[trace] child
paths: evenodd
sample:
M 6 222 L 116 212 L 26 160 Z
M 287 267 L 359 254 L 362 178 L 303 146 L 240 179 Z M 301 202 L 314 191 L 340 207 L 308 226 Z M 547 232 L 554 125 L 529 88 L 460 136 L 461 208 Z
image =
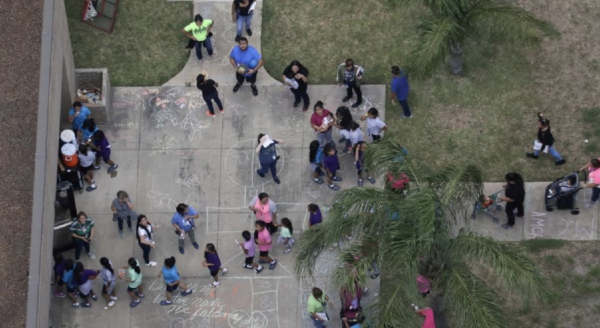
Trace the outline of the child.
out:
M 565 192 L 571 191 L 572 190 L 576 187 L 575 184 L 577 180 L 574 176 L 570 176 L 567 180 L 560 183 L 554 190 L 551 187 L 548 191 L 548 198 L 552 198 L 555 194 L 559 194 Z
M 278 238 L 278 243 L 283 243 L 286 248 L 284 251 L 284 254 L 288 254 L 291 250 L 291 248 L 295 241 L 293 238 L 293 229 L 291 221 L 287 218 L 283 218 L 280 224 L 278 225 L 282 228 L 280 234 Z
M 310 228 L 315 225 L 322 223 L 322 215 L 318 205 L 312 203 L 308 205 L 308 211 L 310 214 L 308 225 L 309 229 Z
M 327 175 L 327 180 L 329 188 L 336 191 L 340 188 L 332 182 L 335 181 L 341 182 L 342 180 L 341 178 L 336 176 L 336 172 L 340 169 L 340 165 L 335 148 L 331 144 L 327 144 L 324 149 L 324 153 L 325 155 L 323 161 L 324 167 L 326 171 Z
M 369 109 L 368 113 L 360 117 L 361 122 L 366 120 L 367 126 L 367 134 L 371 137 L 373 142 L 380 140 L 381 136 L 381 132 L 387 130 L 388 126 L 381 120 L 378 114 L 378 110 L 374 107 Z
M 349 130 L 340 130 L 340 134 L 345 138 L 346 146 L 344 153 L 351 151 L 354 146 L 359 142 L 364 140 L 364 135 L 358 123 L 351 121 Z
M 357 170 L 358 178 L 358 186 L 361 187 L 363 186 L 363 180 L 362 176 L 364 157 L 364 152 L 367 146 L 367 143 L 363 141 L 359 141 L 355 146 L 354 155 L 355 153 L 354 162 Z M 371 176 L 370 176 L 368 170 L 367 173 L 368 174 L 367 179 L 373 184 L 377 181 Z
M 94 164 L 95 159 L 96 161 L 96 156 L 94 152 L 85 144 L 79 144 L 79 151 L 78 155 L 79 161 L 79 167 L 80 171 L 84 178 L 90 185 L 85 189 L 89 192 L 97 189 L 94 178 L 93 174 Z
M 180 296 L 186 296 L 192 293 L 192 289 L 182 282 L 176 266 L 175 265 L 176 261 L 175 257 L 171 256 L 172 257 L 164 259 L 164 265 L 161 271 L 158 276 L 158 279 L 162 277 L 166 285 L 166 300 L 162 300 L 159 305 L 166 306 L 172 304 L 172 293 L 176 291 L 180 285 L 183 290 L 180 294 Z
M 67 294 L 72 301 L 72 307 L 77 309 L 80 305 L 77 299 L 77 293 L 75 283 L 73 279 L 74 271 L 74 261 L 68 258 L 65 262 L 64 271 L 63 270 L 62 280 L 66 285 Z
M 276 266 L 277 260 L 273 258 L 269 255 L 269 252 L 272 248 L 272 241 L 271 236 L 269 232 L 266 228 L 266 224 L 262 221 L 258 220 L 255 223 L 255 233 L 254 235 L 256 244 L 257 244 L 260 252 L 259 255 L 259 263 L 270 263 L 269 268 L 272 271 Z
M 106 309 L 112 308 L 114 306 L 117 299 L 115 290 L 115 286 L 116 280 L 114 271 L 112 267 L 112 263 L 105 257 L 100 258 L 100 264 L 102 265 L 102 269 L 100 275 L 103 281 L 102 296 L 108 303 Z
M 107 170 L 108 174 L 114 171 L 118 168 L 118 165 L 113 162 L 110 158 L 111 152 L 111 148 L 109 143 L 102 130 L 99 130 L 94 133 L 93 138 L 93 142 L 89 144 L 93 149 L 97 151 L 98 153 L 96 157 L 96 162 L 93 170 L 100 170 L 100 158 L 107 164 L 111 166 Z
M 213 243 L 208 243 L 206 246 L 204 255 L 205 259 L 201 265 L 209 268 L 211 276 L 213 277 L 214 281 L 211 287 L 218 287 L 220 283 L 218 279 L 219 270 L 223 275 L 229 271 L 226 267 L 221 267 L 221 263 L 215 247 Z
M 92 284 L 91 280 L 95 279 L 99 271 L 91 270 L 84 270 L 83 264 L 79 261 L 75 266 L 73 275 L 73 279 L 78 288 L 80 296 L 84 302 L 81 306 L 87 308 L 91 307 L 91 303 L 89 301 L 90 296 L 92 300 L 96 301 L 97 297 L 92 289 Z
M 132 300 L 130 307 L 135 307 L 141 303 L 141 299 L 145 297 L 143 291 L 141 270 L 139 266 L 139 262 L 134 258 L 129 258 L 128 265 L 121 268 L 126 269 L 128 277 L 126 279 L 124 272 L 119 278 L 127 282 L 128 286 L 127 291 L 130 296 Z
M 242 234 L 244 241 L 243 245 L 239 245 L 243 250 L 246 256 L 244 266 L 244 268 L 252 270 L 253 268 L 257 274 L 263 271 L 263 266 L 258 264 L 254 263 L 255 250 L 254 246 L 254 242 L 251 237 L 251 233 L 248 231 L 243 231 Z
M 310 143 L 309 150 L 309 154 L 310 170 L 313 174 L 313 181 L 318 184 L 322 184 L 325 182 L 319 177 L 325 175 L 321 168 L 322 167 L 323 153 L 323 148 L 320 147 L 319 141 L 315 140 Z
M 62 291 L 64 283 L 62 279 L 65 270 L 65 266 L 66 260 L 63 258 L 61 253 L 57 253 L 53 255 L 55 264 L 53 268 L 55 277 L 55 284 L 57 285 L 56 290 L 52 293 L 56 297 L 63 298 L 67 295 Z

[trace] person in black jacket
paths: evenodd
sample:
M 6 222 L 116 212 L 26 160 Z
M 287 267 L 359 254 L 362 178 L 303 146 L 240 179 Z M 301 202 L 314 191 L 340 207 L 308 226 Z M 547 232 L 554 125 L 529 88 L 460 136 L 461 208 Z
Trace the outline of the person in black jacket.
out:
M 506 174 L 505 179 L 507 183 L 505 186 L 505 196 L 500 199 L 507 202 L 506 208 L 505 208 L 508 221 L 507 223 L 502 225 L 503 228 L 508 229 L 513 228 L 515 223 L 515 217 L 514 210 L 517 209 L 517 217 L 524 217 L 524 209 L 523 205 L 525 196 L 524 181 L 520 174 L 514 172 Z
M 283 73 L 284 84 L 289 87 L 292 93 L 294 94 L 295 100 L 293 107 L 296 108 L 300 103 L 302 99 L 303 102 L 303 111 L 307 111 L 311 102 L 307 93 L 307 86 L 309 71 L 298 61 L 294 59 L 286 68 Z
M 534 152 L 525 154 L 530 158 L 538 159 L 540 150 L 544 150 L 548 147 L 546 152 L 549 152 L 555 159 L 555 165 L 559 166 L 565 164 L 566 162 L 556 150 L 553 146 L 554 140 L 552 133 L 551 134 L 550 122 L 540 111 L 537 115 L 538 115 L 538 128 L 537 140 L 541 145 L 541 149 L 534 148 Z

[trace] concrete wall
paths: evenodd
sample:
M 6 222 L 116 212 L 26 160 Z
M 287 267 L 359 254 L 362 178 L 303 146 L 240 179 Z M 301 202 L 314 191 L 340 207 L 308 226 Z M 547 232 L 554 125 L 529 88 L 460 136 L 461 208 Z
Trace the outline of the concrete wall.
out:
M 64 0 L 45 0 L 42 39 L 38 118 L 38 127 L 36 145 L 36 155 L 31 238 L 28 300 L 27 305 L 27 328 L 49 328 L 49 305 L 51 297 L 50 285 L 52 270 L 52 258 L 53 230 L 55 217 L 54 208 L 54 203 L 56 191 L 56 179 L 59 129 L 61 116 L 61 107 L 65 101 L 64 97 L 68 94 L 71 98 L 69 102 L 73 101 L 76 89 L 75 80 L 75 71 L 65 9 Z

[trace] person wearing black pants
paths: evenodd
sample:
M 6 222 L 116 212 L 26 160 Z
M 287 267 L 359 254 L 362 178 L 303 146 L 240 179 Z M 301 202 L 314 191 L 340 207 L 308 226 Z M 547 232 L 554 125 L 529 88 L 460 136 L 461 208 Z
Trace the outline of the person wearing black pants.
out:
M 352 99 L 353 95 L 353 91 L 356 92 L 357 97 L 357 101 L 352 104 L 352 108 L 357 108 L 362 102 L 362 93 L 360 88 L 363 77 L 364 70 L 361 66 L 355 65 L 352 59 L 348 58 L 345 63 L 343 63 L 338 66 L 337 79 L 338 84 L 340 87 L 343 83 L 347 90 L 347 96 L 342 99 L 344 103 Z
M 517 209 L 517 217 L 524 217 L 524 209 L 523 205 L 525 196 L 524 182 L 522 177 L 517 173 L 509 173 L 504 177 L 507 183 L 505 186 L 505 196 L 500 199 L 507 202 L 506 209 L 506 214 L 508 219 L 507 223 L 502 225 L 503 228 L 508 229 L 513 228 L 515 223 L 515 217 L 514 210 Z
M 152 237 L 152 233 L 154 233 L 158 227 L 157 225 L 152 225 L 147 219 L 146 215 L 140 214 L 137 219 L 137 225 L 136 227 L 138 244 L 142 248 L 144 261 L 146 266 L 155 266 L 158 264 L 155 262 L 150 260 L 149 256 L 150 252 L 155 246 L 155 242 Z
M 206 113 L 207 116 L 213 117 L 215 116 L 212 100 L 214 100 L 218 107 L 222 116 L 224 113 L 224 109 L 220 99 L 219 100 L 218 92 L 216 88 L 219 86 L 218 83 L 211 79 L 207 79 L 206 73 L 202 73 L 197 76 L 197 88 L 202 91 L 202 96 L 208 107 L 208 111 Z
M 299 105 L 301 100 L 303 101 L 303 111 L 307 111 L 310 104 L 310 100 L 307 91 L 307 84 L 309 72 L 299 61 L 295 60 L 290 63 L 290 65 L 283 71 L 283 76 L 284 84 L 289 87 L 292 93 L 294 94 L 295 100 L 293 107 L 295 108 Z
M 260 177 L 264 178 L 266 173 L 270 170 L 275 183 L 280 184 L 281 182 L 277 176 L 276 169 L 277 162 L 279 158 L 276 151 L 276 145 L 283 142 L 280 140 L 271 139 L 270 136 L 261 133 L 258 137 L 258 144 L 255 150 L 258 155 L 261 168 L 256 171 L 256 172 Z

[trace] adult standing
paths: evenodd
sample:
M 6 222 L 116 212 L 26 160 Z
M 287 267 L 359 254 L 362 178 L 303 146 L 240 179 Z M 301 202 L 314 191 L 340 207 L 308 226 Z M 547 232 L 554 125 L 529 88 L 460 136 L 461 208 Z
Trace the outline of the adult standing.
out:
M 213 21 L 208 19 L 204 20 L 200 13 L 194 16 L 194 21 L 182 29 L 182 33 L 186 35 L 190 40 L 190 46 L 193 41 L 197 56 L 198 60 L 202 60 L 203 58 L 201 49 L 203 44 L 209 56 L 213 56 L 213 50 L 211 42 L 211 30 L 214 25 Z
M 582 167 L 579 171 L 588 170 L 588 180 L 584 187 L 587 188 L 592 188 L 592 196 L 590 202 L 585 204 L 586 209 L 596 205 L 598 200 L 600 197 L 600 159 L 594 158 L 587 164 Z
M 206 73 L 197 75 L 197 88 L 202 91 L 202 96 L 208 107 L 208 112 L 207 110 L 206 115 L 210 117 L 215 117 L 214 108 L 212 102 L 214 100 L 218 107 L 222 116 L 224 113 L 224 109 L 220 99 L 219 100 L 218 92 L 216 88 L 219 86 L 218 83 L 211 79 L 207 79 Z
M 90 250 L 90 244 L 93 239 L 95 231 L 95 228 L 93 220 L 87 216 L 85 212 L 82 211 L 78 213 L 77 220 L 73 221 L 71 225 L 70 230 L 73 241 L 75 245 L 75 260 L 79 261 L 81 252 L 84 247 L 87 254 L 92 260 L 96 258 L 94 254 Z
M 192 244 L 195 249 L 199 249 L 199 245 L 197 243 L 195 239 L 195 226 L 194 219 L 198 218 L 199 216 L 198 212 L 193 208 L 183 203 L 179 203 L 176 208 L 176 212 L 173 216 L 171 222 L 176 232 L 179 236 L 178 244 L 180 253 L 184 255 L 184 242 L 186 234 L 189 237 Z
M 175 266 L 176 261 L 175 257 L 171 256 L 172 257 L 164 259 L 164 265 L 161 271 L 158 276 L 158 279 L 162 277 L 166 285 L 166 294 L 165 292 L 166 300 L 161 300 L 160 304 L 164 306 L 171 305 L 172 303 L 172 293 L 176 291 L 180 285 L 183 290 L 180 294 L 180 296 L 186 296 L 192 293 L 192 289 L 187 287 L 187 285 L 181 281 L 176 265 Z
M 263 66 L 264 62 L 259 52 L 253 47 L 248 44 L 248 41 L 245 37 L 241 37 L 238 42 L 238 46 L 236 46 L 231 50 L 230 57 L 230 61 L 236 72 L 236 78 L 237 82 L 233 89 L 233 93 L 237 92 L 245 81 L 251 83 L 252 92 L 254 96 L 258 96 L 258 90 L 255 84 L 257 77 L 258 70 Z
M 328 110 L 323 107 L 324 105 L 322 101 L 317 101 L 314 106 L 314 112 L 312 115 L 310 120 L 312 128 L 315 130 L 320 146 L 323 147 L 328 143 L 334 145 L 332 138 L 332 127 L 335 123 L 335 119 L 333 119 L 331 114 Z
M 94 162 L 96 159 L 95 153 L 91 151 L 87 144 L 80 144 L 79 147 L 78 160 L 79 158 L 79 167 L 80 171 L 84 178 L 90 185 L 85 189 L 89 192 L 97 189 L 93 175 Z
M 538 159 L 540 150 L 544 152 L 549 152 L 555 159 L 555 165 L 559 166 L 565 164 L 566 162 L 556 150 L 553 146 L 555 140 L 551 132 L 550 121 L 545 117 L 543 113 L 540 112 L 537 114 L 538 118 L 538 132 L 536 141 L 534 144 L 534 149 L 533 153 L 526 153 L 527 157 L 535 159 Z
M 515 223 L 515 216 L 514 211 L 516 208 L 518 217 L 524 217 L 524 210 L 523 205 L 525 197 L 524 181 L 520 174 L 514 172 L 506 174 L 505 179 L 507 184 L 505 186 L 505 196 L 499 198 L 507 203 L 505 209 L 508 220 L 507 223 L 502 225 L 503 228 L 508 229 L 513 228 Z
M 154 261 L 150 261 L 149 256 L 151 249 L 155 248 L 155 242 L 152 237 L 152 233 L 154 233 L 158 227 L 158 225 L 152 225 L 147 219 L 145 215 L 142 214 L 137 217 L 137 223 L 136 227 L 138 243 L 141 248 L 142 248 L 144 261 L 145 261 L 145 266 L 155 266 L 158 264 Z
M 71 125 L 76 137 L 78 135 L 78 131 L 82 128 L 84 122 L 87 118 L 91 116 L 91 112 L 88 107 L 83 106 L 80 101 L 73 102 L 73 107 L 69 110 L 68 117 L 68 122 L 73 124 Z
M 320 289 L 314 286 L 307 301 L 307 310 L 312 319 L 314 323 L 315 328 L 324 328 L 324 322 L 329 320 L 328 316 L 326 312 L 326 306 L 328 303 L 330 307 L 333 307 L 333 304 L 329 297 Z
M 276 144 L 282 143 L 282 141 L 273 139 L 269 136 L 262 133 L 258 135 L 258 144 L 255 151 L 258 155 L 261 168 L 256 171 L 256 172 L 260 177 L 264 178 L 266 173 L 270 170 L 275 183 L 280 184 L 281 182 L 277 176 L 276 171 L 276 165 L 279 158 L 276 151 Z
M 237 24 L 237 32 L 235 42 L 238 42 L 242 36 L 242 32 L 244 25 L 248 36 L 252 36 L 251 23 L 255 8 L 257 4 L 255 0 L 234 0 L 232 4 L 232 21 Z
M 132 200 L 126 191 L 117 191 L 117 195 L 115 199 L 113 199 L 111 206 L 111 210 L 113 213 L 113 222 L 117 220 L 118 224 L 119 234 L 122 239 L 123 237 L 123 221 L 126 220 L 128 228 L 131 233 L 133 233 L 132 222 L 132 215 L 135 219 L 134 206 Z
M 403 109 L 403 118 L 412 118 L 412 116 L 408 103 L 407 99 L 409 94 L 409 88 L 408 75 L 402 70 L 397 66 L 392 66 L 391 71 L 392 75 L 391 86 L 391 101 L 394 106 L 397 99 Z
M 289 87 L 291 91 L 294 95 L 295 99 L 293 106 L 295 109 L 300 103 L 302 99 L 303 102 L 303 111 L 307 111 L 310 104 L 310 100 L 307 91 L 307 85 L 309 72 L 298 60 L 294 60 L 286 68 L 283 72 L 283 76 L 284 84 Z
M 355 91 L 357 96 L 357 101 L 352 105 L 352 109 L 358 107 L 362 102 L 362 92 L 360 88 L 363 77 L 364 71 L 362 67 L 354 64 L 352 59 L 348 58 L 345 63 L 343 63 L 338 66 L 337 77 L 337 82 L 340 87 L 343 83 L 347 90 L 347 96 L 343 98 L 343 102 L 349 101 L 353 96 L 353 91 Z
M 271 200 L 267 193 L 260 193 L 252 199 L 249 203 L 249 209 L 255 213 L 257 219 L 265 223 L 265 225 L 270 234 L 273 234 L 277 229 L 277 207 L 275 202 Z

